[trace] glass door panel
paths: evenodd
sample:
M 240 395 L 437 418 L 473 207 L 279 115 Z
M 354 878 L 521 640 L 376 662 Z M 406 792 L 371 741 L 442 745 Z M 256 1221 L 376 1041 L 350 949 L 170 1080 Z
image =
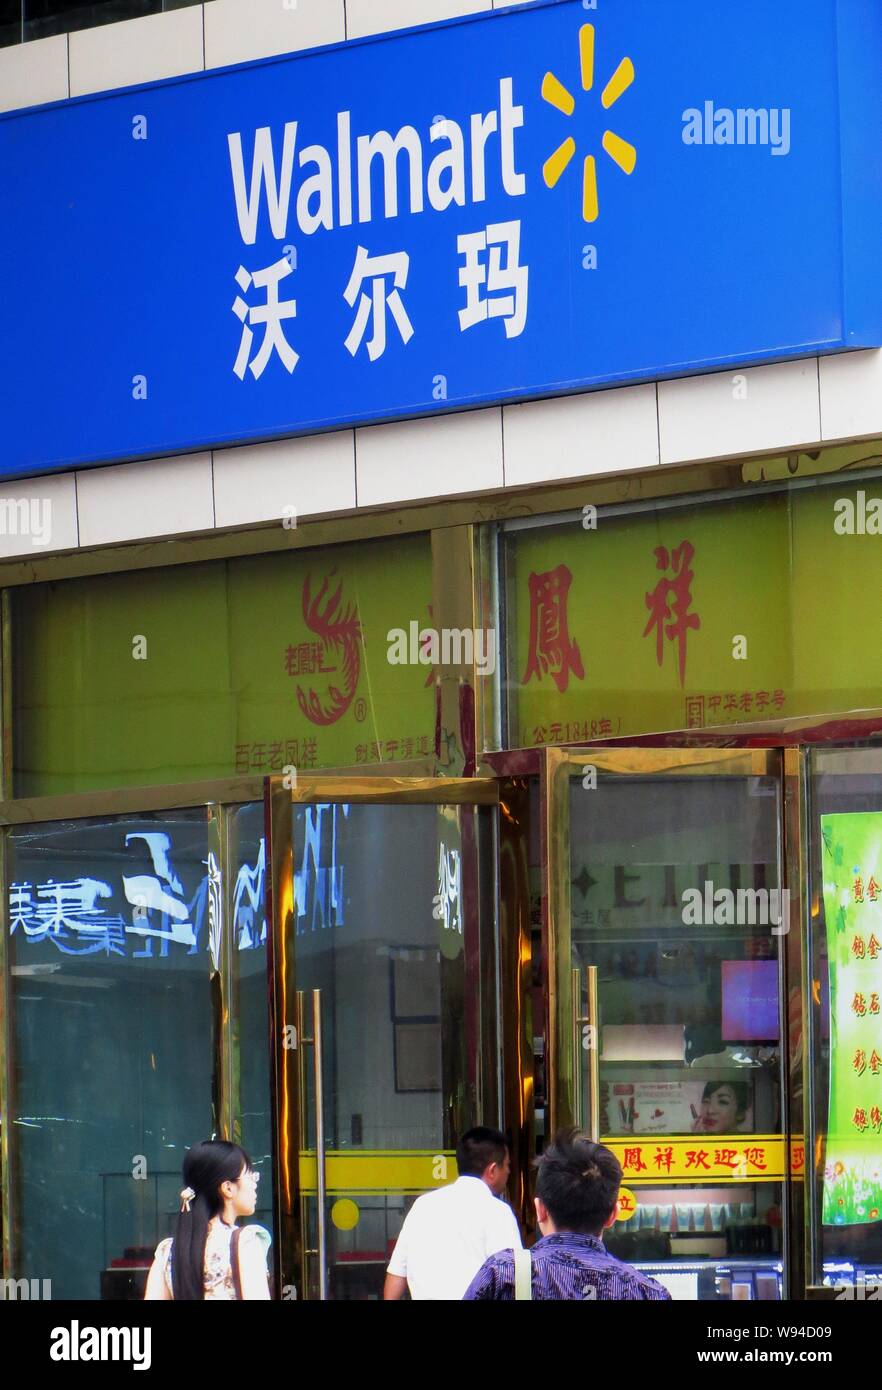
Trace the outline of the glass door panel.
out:
M 622 1162 L 628 1207 L 607 1238 L 612 1252 L 661 1278 L 676 1296 L 701 1299 L 786 1297 L 784 1272 L 787 1160 L 782 1052 L 783 1022 L 782 943 L 789 928 L 789 907 L 782 890 L 780 758 L 775 753 L 755 752 L 595 749 L 575 756 L 551 749 L 547 765 L 549 932 L 553 961 L 553 1125 L 576 1122 L 610 1145 Z
M 388 1259 L 407 1211 L 417 1194 L 455 1179 L 454 1143 L 474 1123 L 499 1124 L 499 1084 L 494 923 L 494 809 L 465 798 L 495 800 L 495 784 L 417 783 L 407 801 L 408 783 L 399 781 L 380 801 L 361 781 L 333 801 L 318 783 L 307 799 L 276 798 L 273 816 L 288 816 L 290 848 L 282 913 L 276 915 L 276 1020 L 282 1031 L 282 1072 L 290 1084 L 279 1088 L 278 1136 L 283 1222 L 300 1227 L 286 1247 L 297 1269 L 282 1274 L 287 1296 L 349 1300 L 380 1298 Z
M 234 1135 L 246 1150 L 261 1178 L 258 1188 L 258 1203 L 253 1220 L 269 1229 L 274 1238 L 272 1199 L 272 1134 L 270 1092 L 270 1054 L 267 1029 L 267 978 L 266 849 L 264 831 L 264 805 L 262 800 L 226 807 L 227 891 L 232 971 L 230 1020 L 233 1034 Z
M 856 1297 L 866 1296 L 871 1284 L 876 1298 L 882 1281 L 882 798 L 882 749 L 846 749 L 811 749 L 806 755 L 806 836 L 808 843 L 808 1021 L 807 1110 L 810 1140 L 807 1146 L 808 1270 L 812 1286 L 852 1285 Z
M 140 1298 L 156 1243 L 174 1230 L 184 1149 L 211 1132 L 214 1065 L 212 1001 L 209 970 L 208 836 L 205 806 L 188 809 L 21 824 L 8 830 L 4 845 L 8 919 L 10 1096 L 6 1183 L 10 1185 L 9 1276 L 36 1281 L 56 1299 L 92 1300 Z

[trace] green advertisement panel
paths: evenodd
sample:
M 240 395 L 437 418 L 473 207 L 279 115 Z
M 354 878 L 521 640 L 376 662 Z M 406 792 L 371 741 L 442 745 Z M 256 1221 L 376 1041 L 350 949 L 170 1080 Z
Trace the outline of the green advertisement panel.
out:
M 882 535 L 861 528 L 843 529 L 841 499 L 851 499 L 858 520 L 866 510 L 858 488 L 839 479 L 835 485 L 697 505 L 655 508 L 627 515 L 597 516 L 595 526 L 570 524 L 515 532 L 509 537 L 509 707 L 513 744 L 521 746 L 587 741 L 604 737 L 762 721 L 870 708 L 882 705 L 882 644 L 873 641 L 873 596 L 882 586 Z M 851 614 L 848 625 L 836 620 L 843 611 Z
M 174 783 L 240 774 L 266 775 L 293 766 L 299 771 L 425 758 L 433 752 L 434 676 L 424 664 L 389 664 L 387 632 L 411 623 L 431 624 L 432 576 L 429 537 L 417 536 L 25 587 L 14 592 L 14 781 L 17 796 L 47 795 L 119 786 Z
M 822 1220 L 827 1225 L 861 1225 L 879 1221 L 882 1210 L 882 812 L 821 815 L 823 889 L 829 971 L 830 1045 L 829 1105 L 824 1170 Z

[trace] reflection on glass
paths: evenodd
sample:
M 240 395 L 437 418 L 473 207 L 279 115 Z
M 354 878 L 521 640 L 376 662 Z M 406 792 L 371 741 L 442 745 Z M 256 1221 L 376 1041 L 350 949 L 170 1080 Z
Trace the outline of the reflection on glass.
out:
M 212 1026 L 208 967 L 207 832 L 205 808 L 170 813 L 15 827 L 8 840 L 11 1007 L 12 1131 L 10 1138 L 14 1192 L 15 1277 L 49 1279 L 55 1300 L 136 1297 L 158 1240 L 172 1231 L 184 1147 L 211 1133 Z
M 241 1142 L 264 1179 L 258 1190 L 259 1205 L 252 1218 L 274 1235 L 272 1196 L 272 1159 L 269 1038 L 267 1023 L 267 984 L 266 855 L 263 802 L 245 804 L 229 809 L 231 866 L 234 876 L 232 887 L 232 939 L 235 945 L 234 960 L 238 993 L 238 1033 Z
M 12 596 L 15 681 L 13 784 L 16 797 L 55 795 L 114 787 L 178 784 L 236 775 L 265 776 L 294 767 L 302 770 L 429 759 L 434 742 L 434 688 L 422 664 L 374 662 L 367 653 L 386 650 L 388 632 L 431 604 L 431 546 L 425 534 L 333 546 L 333 554 L 307 549 L 20 586 Z M 148 631 L 163 651 L 163 662 L 135 661 L 121 667 L 107 635 Z M 68 678 L 72 667 L 79 673 L 74 689 Z
M 197 0 L 102 0 L 89 4 L 79 0 L 14 0 L 21 14 L 19 37 L 26 41 L 156 14 L 173 9 L 182 8 Z
M 832 476 L 806 488 L 789 470 L 807 465 L 809 457 L 744 462 L 743 481 L 765 479 L 762 490 L 747 494 L 635 501 L 601 508 L 599 518 L 579 512 L 507 522 L 503 544 L 506 624 L 506 675 L 503 683 L 509 747 L 591 743 L 606 737 L 738 725 L 834 711 L 874 708 L 882 679 L 882 651 L 876 642 L 854 640 L 853 623 L 827 633 L 826 660 L 818 662 L 817 630 L 800 619 L 807 612 L 863 614 L 882 577 L 882 549 L 869 546 L 859 526 L 842 535 L 839 516 L 861 517 L 869 481 L 839 469 L 878 468 L 878 449 L 861 443 L 837 447 L 824 458 Z M 733 662 L 731 642 L 734 595 L 742 633 L 751 632 L 750 660 Z M 497 746 L 497 731 L 487 726 L 488 746 Z
M 475 837 L 479 812 L 470 807 L 355 805 L 296 805 L 293 810 L 297 987 L 303 991 L 322 990 L 329 1297 L 337 1299 L 377 1298 L 381 1293 L 386 1264 L 409 1206 L 418 1193 L 455 1179 L 454 1143 L 458 1133 L 483 1119 L 480 1094 L 479 933 Z M 316 1098 L 311 1063 L 304 1069 L 307 1148 L 314 1147 Z M 315 1245 L 315 1177 L 305 1182 L 308 1239 Z M 310 1292 L 315 1296 L 318 1272 L 312 1267 Z
M 768 778 L 665 777 L 605 779 L 587 791 L 580 776 L 570 781 L 572 958 L 583 992 L 580 1016 L 587 1015 L 587 966 L 598 971 L 599 1024 L 597 1040 L 583 1038 L 583 1106 L 588 1115 L 589 1048 L 596 1041 L 599 1053 L 600 1129 L 623 1163 L 626 1187 L 634 1183 L 635 1207 L 611 1231 L 609 1248 L 630 1262 L 664 1269 L 668 1260 L 701 1266 L 694 1297 L 721 1297 L 720 1272 L 726 1262 L 748 1261 L 741 1275 L 756 1298 L 755 1276 L 765 1270 L 777 1278 L 781 1242 L 784 1147 L 781 1131 L 779 948 L 786 922 L 786 902 L 779 892 L 777 783 Z
M 21 0 L 0 0 L 0 47 L 19 43 L 22 39 Z

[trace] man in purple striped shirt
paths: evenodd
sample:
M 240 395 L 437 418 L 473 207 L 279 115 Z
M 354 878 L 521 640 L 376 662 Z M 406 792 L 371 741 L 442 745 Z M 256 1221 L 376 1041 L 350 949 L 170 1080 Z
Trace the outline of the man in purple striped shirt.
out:
M 538 1160 L 535 1205 L 542 1238 L 531 1249 L 531 1293 L 522 1295 L 537 1300 L 668 1300 L 671 1296 L 661 1284 L 610 1255 L 603 1243 L 602 1232 L 616 1221 L 622 1169 L 613 1152 L 573 1129 L 559 1134 Z M 515 1252 L 506 1250 L 487 1259 L 465 1293 L 464 1300 L 512 1301 L 515 1297 Z

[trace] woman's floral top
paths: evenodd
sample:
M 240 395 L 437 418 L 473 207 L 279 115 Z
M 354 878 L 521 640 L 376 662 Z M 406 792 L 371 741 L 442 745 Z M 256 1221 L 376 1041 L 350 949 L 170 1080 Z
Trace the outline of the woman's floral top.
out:
M 234 1227 L 226 1225 L 220 1218 L 214 1218 L 208 1225 L 204 1264 L 204 1301 L 234 1301 L 236 1297 L 231 1265 L 230 1250 Z M 167 1288 L 173 1297 L 172 1271 L 173 1249 L 173 1239 L 169 1237 L 160 1242 L 156 1250 L 156 1258 L 160 1261 Z M 248 1242 L 257 1240 L 262 1244 L 265 1257 L 271 1243 L 271 1237 L 265 1229 L 257 1224 L 242 1228 L 239 1246 L 240 1260 Z

